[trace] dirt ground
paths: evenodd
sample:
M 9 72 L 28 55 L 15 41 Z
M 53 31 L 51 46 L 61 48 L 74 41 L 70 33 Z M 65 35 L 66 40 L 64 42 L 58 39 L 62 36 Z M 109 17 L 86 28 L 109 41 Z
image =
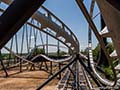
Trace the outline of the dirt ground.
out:
M 26 70 L 20 73 L 19 72 L 18 70 L 9 70 L 8 72 L 10 76 L 6 78 L 3 76 L 5 76 L 3 71 L 0 71 L 0 90 L 36 90 L 36 88 L 44 82 L 48 77 L 48 73 L 47 73 L 44 71 L 39 71 L 35 70 L 37 71 L 32 71 Z M 55 90 L 56 85 L 58 81 L 58 79 L 55 79 L 53 80 L 40 90 Z

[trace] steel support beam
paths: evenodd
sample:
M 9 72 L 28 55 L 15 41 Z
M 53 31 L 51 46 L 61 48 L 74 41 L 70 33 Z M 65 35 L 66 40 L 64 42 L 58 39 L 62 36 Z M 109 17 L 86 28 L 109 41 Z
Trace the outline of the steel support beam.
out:
M 0 49 L 9 41 L 12 36 L 13 38 L 13 36 L 20 28 L 32 15 L 43 3 L 45 0 L 28 0 L 30 1 L 26 0 L 14 0 L 12 3 L 0 17 Z
M 3 71 L 4 70 L 6 77 L 8 77 L 8 73 L 4 65 L 2 58 L 1 51 L 0 52 L 0 60 Z

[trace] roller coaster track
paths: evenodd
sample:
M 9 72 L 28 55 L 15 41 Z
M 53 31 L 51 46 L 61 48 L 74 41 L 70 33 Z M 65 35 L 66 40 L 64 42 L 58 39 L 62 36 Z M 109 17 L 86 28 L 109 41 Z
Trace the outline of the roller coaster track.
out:
M 36 25 L 31 22 L 27 21 L 29 22 L 25 23 L 33 27 L 46 33 L 51 36 L 60 41 L 64 44 L 70 49 L 72 50 L 70 51 L 74 51 L 78 52 L 79 48 L 79 43 L 76 37 L 66 25 L 54 15 L 47 9 L 46 8 L 42 6 L 41 8 L 47 13 L 43 14 L 38 11 L 32 16 L 32 21 L 35 20 L 37 20 L 39 23 L 40 21 L 41 27 L 40 29 L 39 25 Z M 26 58 L 23 58 L 16 54 L 12 51 L 6 47 L 5 47 L 8 51 L 15 55 L 15 56 L 23 61 L 26 61 L 32 64 L 34 63 L 30 62 L 35 60 L 33 59 L 39 58 L 37 57 L 42 57 L 49 61 L 60 62 L 67 61 L 71 59 L 72 57 L 71 55 L 70 57 L 60 60 L 54 60 L 44 55 L 39 55 L 35 56 L 31 61 L 25 59 Z M 55 33 L 48 32 L 43 29 L 48 27 L 56 33 L 57 34 L 53 35 Z M 7 3 L 5 4 L 9 4 L 13 1 L 11 0 L 3 0 L 1 1 Z M 56 20 L 61 26 L 57 25 L 56 23 L 52 21 L 52 18 Z M 63 37 L 61 38 L 65 40 L 63 41 L 60 39 L 58 38 Z M 1 9 L 2 13 L 4 10 Z M 20 63 L 16 64 L 17 65 Z M 48 16 L 45 16 L 46 15 Z
M 118 17 L 120 16 L 120 12 L 111 5 L 105 0 L 96 0 L 97 3 L 100 9 L 102 15 L 104 19 L 107 26 L 100 32 L 98 32 L 96 27 L 92 19 L 93 19 L 93 13 L 95 2 L 95 0 L 92 0 L 90 14 L 88 14 L 88 12 L 86 8 L 81 0 L 76 0 L 77 3 L 83 13 L 89 24 L 91 29 L 92 29 L 97 38 L 99 42 L 101 47 L 105 54 L 111 67 L 114 74 L 114 81 L 110 81 L 104 78 L 99 75 L 99 72 L 97 72 L 94 64 L 95 64 L 93 59 L 92 48 L 92 44 L 91 37 L 89 37 L 90 39 L 88 46 L 89 48 L 89 59 L 92 70 L 97 79 L 103 84 L 109 86 L 113 87 L 117 85 L 117 80 L 118 82 L 117 76 L 116 69 L 119 68 L 119 65 L 116 67 L 113 66 L 112 61 L 112 57 L 116 57 L 120 58 L 119 55 L 120 54 L 119 51 L 120 51 L 119 48 L 119 43 L 118 45 L 119 40 L 117 38 L 120 36 L 118 35 L 119 31 L 118 30 L 120 25 L 119 25 L 118 21 L 119 23 Z M 102 39 L 104 38 L 102 37 L 111 37 L 116 50 L 116 54 L 115 51 L 110 55 L 106 50 L 105 46 Z M 110 13 L 110 16 L 108 16 L 108 13 Z
M 32 20 L 35 20 L 41 24 L 41 28 L 40 29 L 39 25 L 36 25 L 29 21 L 26 23 L 29 25 L 48 34 L 49 35 L 60 41 L 64 44 L 74 53 L 78 53 L 79 51 L 79 43 L 76 37 L 66 25 L 59 19 L 47 9 L 46 8 L 42 6 L 41 8 L 47 13 L 43 14 L 39 11 L 35 12 L 36 13 L 32 16 Z M 48 32 L 45 30 L 44 29 L 44 28 L 48 28 L 47 27 L 54 31 L 54 32 L 57 34 L 53 35 L 55 33 Z M 7 4 L 9 4 L 13 1 L 11 0 L 0 0 L 3 2 Z M 41 56 L 45 58 L 50 61 L 55 61 L 47 57 L 43 55 L 38 55 L 40 56 L 36 56 L 35 58 Z M 68 58 L 63 60 L 56 60 L 56 63 L 57 62 L 65 61 L 70 59 L 71 57 Z M 60 26 L 53 21 L 52 18 L 56 20 L 61 26 Z M 62 40 L 59 38 L 62 37 Z M 1 9 L 1 11 L 5 11 L 3 10 Z M 76 52 L 73 52 L 74 51 Z
M 28 25 L 36 29 L 41 31 L 54 38 L 61 42 L 66 46 L 67 46 L 72 53 L 71 53 L 72 55 L 70 57 L 62 59 L 52 59 L 44 55 L 38 55 L 34 57 L 30 60 L 25 59 L 27 58 L 21 57 L 21 56 L 10 49 L 6 47 L 3 47 L 13 55 L 22 61 L 20 62 L 13 66 L 15 66 L 20 65 L 23 61 L 31 64 L 37 66 L 35 67 L 40 67 L 34 63 L 34 60 L 37 58 L 44 58 L 46 60 L 54 62 L 61 62 L 74 60 L 75 55 L 73 54 L 79 53 L 79 43 L 76 37 L 70 29 L 59 19 L 47 9 L 46 8 L 42 6 L 42 7 L 39 8 L 41 9 L 46 13 L 42 13 L 39 11 L 35 12 L 35 13 L 31 18 L 31 20 L 29 20 L 25 23 Z M 11 3 L 12 3 L 13 0 L 3 0 L 1 1 L 9 5 Z M 1 12 L 3 12 L 5 11 L 1 9 Z M 37 24 L 32 23 L 34 22 L 37 22 Z M 47 29 L 49 28 L 50 30 Z
M 41 27 L 38 26 L 31 23 L 32 22 L 27 22 L 27 24 L 28 24 L 34 27 L 34 28 L 38 28 L 37 29 L 42 31 L 46 33 L 60 41 L 67 46 L 70 50 L 75 51 L 72 53 L 78 53 L 79 51 L 79 43 L 76 37 L 66 25 L 59 19 L 47 9 L 46 8 L 42 6 L 41 8 L 47 13 L 42 14 L 40 11 L 34 12 L 36 13 L 32 16 L 32 20 L 33 19 L 37 21 L 41 24 Z M 48 32 L 47 33 L 44 29 L 46 28 L 50 28 L 55 34 L 54 36 L 52 32 L 52 34 Z M 1 0 L 1 1 L 7 3 L 5 4 L 9 4 L 14 0 Z M 59 25 L 55 22 L 52 20 L 52 18 L 56 20 L 60 25 Z M 60 39 L 62 36 L 62 40 Z
M 70 79 L 70 72 L 69 68 L 67 68 L 63 76 L 59 82 L 58 83 L 56 88 L 58 89 L 56 90 L 65 90 L 65 89 L 67 85 L 65 84 L 67 84 L 69 79 Z M 69 67 L 72 68 L 73 68 L 73 64 Z
M 114 45 L 115 50 L 114 50 L 112 54 L 109 54 L 110 58 L 116 57 L 114 58 L 120 58 L 119 55 L 120 54 L 119 49 L 119 40 L 116 38 L 119 38 L 119 35 L 116 34 L 119 33 L 118 28 L 119 30 L 119 26 L 118 22 L 119 22 L 118 18 L 120 15 L 120 13 L 117 8 L 114 8 L 114 6 L 110 5 L 110 3 L 104 0 L 96 0 L 97 3 L 100 9 L 102 15 L 107 26 L 105 26 L 105 27 L 100 33 L 101 36 L 104 37 L 110 37 L 111 38 Z M 111 82 L 106 80 L 107 81 L 100 79 L 100 80 L 105 83 L 111 86 L 116 84 L 118 79 L 115 79 L 115 82 Z M 109 17 L 107 17 L 108 13 L 112 14 L 108 16 L 112 16 L 113 17 L 109 19 Z M 91 59 L 91 63 L 92 67 L 94 67 L 93 63 L 92 65 L 93 61 Z M 114 70 L 116 73 L 116 68 L 118 67 L 114 67 L 113 71 Z M 101 77 L 97 74 L 97 75 L 99 78 Z M 95 68 L 92 69 L 94 69 L 95 72 Z M 91 51 L 90 52 L 91 54 Z
M 110 85 L 110 86 L 114 85 L 114 82 L 111 82 L 102 78 L 97 72 L 95 68 L 93 59 L 92 48 L 92 42 L 90 40 L 88 47 L 89 45 L 89 56 L 91 67 L 94 73 L 100 81 L 106 85 Z M 92 0 L 90 13 L 91 17 L 93 17 L 93 13 L 95 4 L 95 0 Z M 101 33 L 100 32 L 100 34 L 101 34 Z
M 112 6 L 110 1 L 108 1 L 108 2 L 103 0 L 97 1 L 99 0 L 96 1 L 98 5 L 103 16 L 105 22 L 107 26 L 101 31 L 101 35 L 104 36 L 105 34 L 105 37 L 110 37 L 111 38 L 114 45 L 115 50 L 109 55 L 113 58 L 120 59 L 120 49 L 119 45 L 120 39 L 119 41 L 120 36 L 118 35 L 120 26 L 119 21 L 120 23 L 120 19 L 117 17 L 120 17 L 120 11 L 118 7 L 116 7 L 117 5 L 115 7 L 114 3 Z M 120 69 L 120 65 L 119 65 L 114 68 L 119 71 Z M 111 18 L 107 17 L 107 13 L 110 13 Z M 103 6 L 106 5 L 106 7 Z M 103 10 L 104 8 L 104 12 Z
M 46 60 L 54 62 L 62 62 L 71 60 L 73 56 L 69 56 L 68 58 L 60 59 L 54 59 L 50 58 L 45 55 L 43 55 L 41 54 L 36 56 L 32 59 L 30 60 L 33 61 L 37 58 L 41 57 L 45 59 Z
M 63 77 L 58 84 L 57 89 L 60 90 L 64 90 L 67 86 L 71 73 L 73 73 L 73 76 L 75 76 L 74 81 L 75 86 L 71 87 L 76 89 L 77 90 L 79 89 L 75 87 L 79 87 L 77 86 L 81 85 L 77 82 L 80 81 L 78 74 L 80 72 L 82 72 L 82 76 L 85 76 L 84 80 L 85 78 L 86 82 L 84 83 L 88 83 L 89 87 L 93 89 L 92 85 L 90 84 L 88 76 L 84 70 L 87 70 L 81 68 L 78 70 L 71 70 L 70 64 L 73 67 L 72 65 L 76 60 L 75 54 L 78 54 L 79 52 L 79 42 L 76 37 L 70 29 L 58 18 L 46 8 L 43 6 L 41 6 L 39 10 L 35 12 L 32 16 L 26 23 L 26 25 L 28 25 L 36 29 L 37 30 L 41 31 L 54 38 L 62 43 L 69 48 L 70 51 L 72 52 L 70 57 L 62 59 L 56 60 L 58 59 L 53 59 L 41 54 L 39 55 L 37 55 L 30 60 L 26 60 L 28 59 L 22 57 L 18 54 L 14 52 L 10 49 L 6 47 L 4 48 L 6 49 L 16 57 L 22 60 L 23 61 L 30 63 L 38 67 L 34 62 L 35 59 L 39 58 L 43 58 L 49 61 L 54 62 L 60 62 L 69 61 L 69 64 L 68 64 L 59 71 L 56 73 L 40 86 L 37 90 L 41 89 L 41 88 L 56 76 L 60 73 L 66 68 L 67 68 L 65 73 L 63 76 Z M 119 77 L 118 79 L 116 71 L 120 71 L 120 65 L 119 65 L 116 67 L 114 67 L 112 63 L 112 59 L 113 57 L 118 59 L 119 58 L 120 60 L 120 49 L 119 44 L 120 44 L 119 40 L 120 36 L 118 35 L 120 26 L 120 20 L 118 20 L 118 17 L 120 17 L 120 13 L 119 10 L 114 7 L 108 2 L 105 0 L 96 0 L 97 3 L 100 9 L 100 13 L 98 14 L 102 14 L 106 24 L 105 28 L 100 32 L 98 32 L 96 27 L 92 19 L 96 17 L 97 15 L 93 17 L 93 11 L 95 3 L 95 0 L 92 0 L 90 14 L 88 13 L 86 8 L 84 5 L 83 0 L 75 0 L 82 11 L 88 22 L 90 26 L 89 26 L 93 31 L 98 40 L 105 55 L 108 60 L 114 75 L 114 81 L 111 81 L 101 77 L 97 71 L 94 64 L 92 49 L 92 42 L 93 41 L 89 40 L 89 46 L 88 44 L 89 50 L 89 56 L 88 58 L 82 54 L 80 52 L 79 56 L 80 57 L 76 59 L 88 59 L 90 62 L 91 68 L 94 75 L 101 84 L 108 86 L 113 87 L 117 85 L 119 86 L 118 83 Z M 110 55 L 107 51 L 105 47 L 106 47 L 103 41 L 103 37 L 111 37 L 115 48 L 115 51 Z M 3 2 L 9 5 L 14 1 L 12 0 L 1 0 L 1 2 Z M 4 12 L 5 10 L 0 8 L 0 12 Z M 110 13 L 110 18 L 108 17 L 108 13 Z M 37 24 L 36 24 L 32 22 L 37 22 Z M 15 64 L 17 65 L 21 64 L 19 63 Z M 39 11 L 42 9 L 43 12 Z M 80 67 L 80 65 L 76 66 L 79 67 Z M 76 72 L 71 72 L 71 71 L 75 71 Z M 74 69 L 76 67 L 75 65 Z M 83 71 L 78 71 L 81 70 Z M 85 86 L 87 89 L 86 85 Z

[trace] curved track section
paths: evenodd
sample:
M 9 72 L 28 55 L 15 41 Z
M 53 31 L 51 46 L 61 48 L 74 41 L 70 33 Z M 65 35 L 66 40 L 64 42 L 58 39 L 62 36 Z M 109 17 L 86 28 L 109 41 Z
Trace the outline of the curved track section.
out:
M 93 57 L 92 52 L 92 47 L 89 47 L 89 57 L 90 63 L 92 70 L 96 76 L 99 81 L 105 85 L 109 86 L 113 86 L 115 82 L 113 82 L 101 77 L 98 73 L 95 68 Z
M 68 27 L 60 20 L 53 14 L 47 9 L 46 8 L 42 6 L 43 7 L 41 7 L 44 12 L 45 12 L 44 14 L 39 11 L 35 12 L 35 13 L 32 17 L 32 19 L 40 23 L 41 25 L 41 27 L 32 23 L 28 21 L 27 23 L 35 28 L 44 32 L 48 34 L 56 39 L 60 41 L 64 44 L 74 53 L 78 53 L 79 51 L 79 43 L 76 37 Z M 3 2 L 7 4 L 9 4 L 14 0 L 0 0 Z M 48 28 L 52 30 L 53 33 L 51 34 L 49 31 L 48 33 L 46 29 L 48 29 Z M 56 22 L 57 20 L 57 24 Z M 54 32 L 54 36 L 53 34 Z
M 111 69 L 114 75 L 114 80 L 113 82 L 102 78 L 99 74 L 95 68 L 94 63 L 92 52 L 92 43 L 90 40 L 89 45 L 89 56 L 91 67 L 94 73 L 97 78 L 97 80 L 99 80 L 102 84 L 113 87 L 117 84 L 117 79 L 118 81 L 117 76 L 117 74 L 115 68 L 113 64 L 112 59 L 107 51 L 105 44 L 103 40 L 103 36 L 99 33 L 93 20 L 92 13 L 93 15 L 93 11 L 95 0 L 90 0 L 92 1 L 91 10 L 90 14 L 89 14 L 87 9 L 83 2 L 80 0 L 76 0 L 77 3 L 79 7 L 83 13 L 90 26 L 90 27 L 93 31 L 102 49 L 103 50 L 106 57 L 108 61 L 110 66 L 111 66 Z M 108 15 L 107 9 L 109 11 L 113 10 L 111 11 L 113 11 L 114 8 L 110 8 L 113 7 L 107 4 L 104 3 L 108 1 L 104 0 L 96 0 L 103 14 L 103 17 L 107 19 L 105 20 L 109 20 L 112 16 L 112 14 L 109 18 Z M 120 32 L 118 31 L 119 32 L 116 31 L 119 30 L 120 29 L 115 27 L 120 26 L 118 24 L 118 21 L 117 23 L 116 22 L 117 26 L 115 26 L 113 23 L 111 23 L 113 21 L 107 21 L 109 22 L 105 21 L 108 22 L 105 24 L 109 26 L 110 22 L 111 24 L 112 27 L 113 25 L 114 25 L 114 28 L 115 29 L 118 29 L 116 30 L 115 31 L 117 32 L 118 34 Z M 117 19 L 119 15 L 118 12 L 113 14 L 117 15 Z M 116 34 L 115 36 L 117 37 L 118 35 Z M 105 7 L 106 7 L 108 8 L 105 9 Z M 113 43 L 115 43 L 114 40 Z M 116 48 L 118 47 L 116 46 L 115 46 Z M 116 18 L 111 18 L 114 19 Z M 108 12 L 110 13 L 112 12 L 110 12 Z M 119 22 L 120 20 L 118 20 Z M 106 10 L 106 13 L 105 11 Z M 117 38 L 116 39 L 117 41 Z
M 9 49 L 10 48 L 5 47 L 4 48 L 10 52 L 15 56 L 20 59 L 22 59 L 22 60 L 32 64 L 35 64 L 32 62 L 38 58 L 43 58 L 48 61 L 57 62 L 62 62 L 71 60 L 74 56 L 75 55 L 62 59 L 53 59 L 41 54 L 34 56 L 31 60 L 27 60 L 27 59 L 22 57 L 18 55 L 14 52 Z
M 110 55 L 110 57 L 115 59 L 120 60 L 120 42 L 119 38 L 120 38 L 119 32 L 120 34 L 119 28 L 120 30 L 120 17 L 119 19 L 120 15 L 120 11 L 119 7 L 118 7 L 120 3 L 115 1 L 111 1 L 107 0 L 109 1 L 101 0 L 96 0 L 97 3 L 99 7 L 104 20 L 106 24 L 106 26 L 103 30 L 103 33 L 100 35 L 104 36 L 105 34 L 105 37 L 110 37 L 112 39 L 112 43 L 113 43 L 115 49 Z M 120 64 L 118 64 L 115 68 L 116 71 L 120 71 Z M 118 78 L 117 81 L 119 84 L 119 80 Z M 119 78 L 119 74 L 116 76 Z M 109 17 L 108 15 L 109 12 Z
M 50 58 L 45 55 L 40 54 L 38 55 L 37 55 L 30 60 L 33 61 L 37 59 L 38 58 L 43 58 L 48 61 L 57 62 L 62 62 L 71 60 L 73 56 L 67 57 L 69 58 L 59 59 L 54 59 Z
M 91 67 L 94 73 L 100 82 L 104 84 L 105 85 L 110 86 L 114 86 L 117 84 L 117 80 L 116 77 L 114 81 L 111 81 L 101 77 L 97 71 L 95 67 L 92 53 L 92 43 L 90 40 L 88 47 L 89 45 L 89 58 Z M 115 40 L 116 41 L 114 37 L 113 39 L 114 34 L 112 33 L 111 35 L 111 31 L 108 31 L 112 29 L 110 29 L 108 30 L 107 26 L 99 33 L 101 36 L 102 37 L 111 37 L 113 40 L 114 38 L 113 43 L 114 43 L 116 44 Z M 103 10 L 104 5 L 106 7 L 108 7 L 110 5 L 104 4 L 103 5 L 103 1 L 107 3 L 105 0 L 102 1 L 103 0 L 96 0 L 98 3 L 99 6 L 100 4 L 102 8 L 99 8 L 104 11 L 105 11 L 105 7 Z M 95 0 L 92 0 L 90 14 L 91 17 L 93 17 L 92 13 L 93 15 L 94 4 L 95 6 Z M 107 17 L 106 18 L 108 17 L 108 13 L 107 12 L 105 16 L 104 14 L 106 13 L 104 12 L 105 13 L 101 12 L 103 13 L 103 17 Z M 110 10 L 111 13 L 111 11 L 112 8 L 113 11 L 112 6 L 111 8 L 111 9 L 107 9 L 109 8 L 106 8 L 106 11 L 109 11 Z M 114 65 L 113 67 L 115 68 Z M 115 69 L 114 70 L 116 73 Z M 101 5 L 100 3 L 101 2 Z
M 98 73 L 95 68 L 94 63 L 92 51 L 92 40 L 89 39 L 89 45 L 88 43 L 89 51 L 89 59 L 91 67 L 95 75 L 97 76 L 98 80 L 100 80 L 100 82 L 104 83 L 102 84 L 113 86 L 114 84 L 114 82 L 111 82 L 102 78 Z M 95 4 L 95 0 L 92 0 L 91 5 L 90 12 L 90 16 L 93 17 L 93 13 Z M 89 37 L 91 37 L 90 34 Z M 90 32 L 90 31 L 89 30 L 89 32 Z

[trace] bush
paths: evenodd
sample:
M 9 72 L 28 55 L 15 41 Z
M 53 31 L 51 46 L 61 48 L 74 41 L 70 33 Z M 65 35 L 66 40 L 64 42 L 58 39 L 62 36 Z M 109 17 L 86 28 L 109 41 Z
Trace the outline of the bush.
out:
M 114 75 L 112 69 L 109 67 L 108 67 L 103 70 L 105 70 L 106 78 L 110 80 L 113 80 L 114 79 Z
M 34 56 L 38 54 L 45 54 L 45 50 L 41 48 L 36 48 L 33 53 L 33 57 Z

